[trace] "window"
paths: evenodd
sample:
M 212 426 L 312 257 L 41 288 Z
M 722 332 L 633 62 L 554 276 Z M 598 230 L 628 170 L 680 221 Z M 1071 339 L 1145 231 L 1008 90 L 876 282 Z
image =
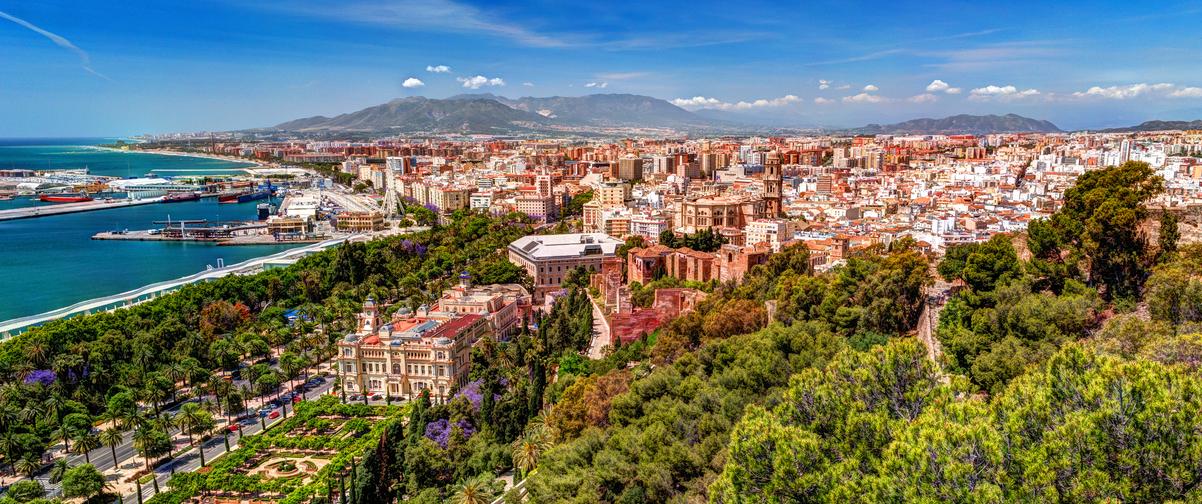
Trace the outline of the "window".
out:
M 392 366 L 392 374 L 397 375 L 401 374 L 400 365 L 399 363 L 394 363 Z

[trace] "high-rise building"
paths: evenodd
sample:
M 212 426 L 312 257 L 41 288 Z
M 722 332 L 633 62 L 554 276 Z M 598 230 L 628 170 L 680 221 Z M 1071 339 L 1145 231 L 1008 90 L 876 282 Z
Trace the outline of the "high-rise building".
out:
M 830 194 L 833 192 L 834 178 L 831 174 L 822 174 L 817 177 L 816 191 L 820 194 Z
M 619 160 L 617 175 L 619 179 L 627 181 L 634 181 L 643 179 L 643 160 L 640 158 L 623 158 Z
M 662 155 L 652 157 L 652 172 L 658 174 L 668 174 L 673 173 L 675 164 L 675 158 L 670 156 Z
M 779 154 L 775 151 L 771 151 L 764 157 L 763 192 L 763 198 L 765 201 L 765 214 L 773 218 L 781 214 L 782 208 L 782 183 L 781 162 Z

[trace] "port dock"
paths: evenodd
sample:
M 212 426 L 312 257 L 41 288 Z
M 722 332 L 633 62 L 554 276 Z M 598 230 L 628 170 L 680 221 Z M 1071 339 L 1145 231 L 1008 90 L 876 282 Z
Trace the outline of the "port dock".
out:
M 137 241 L 179 242 L 206 243 L 225 246 L 252 245 L 273 245 L 307 243 L 317 243 L 326 239 L 321 237 L 280 240 L 269 234 L 240 234 L 228 236 L 213 236 L 166 234 L 158 230 L 132 230 L 128 231 L 113 231 L 97 233 L 91 237 L 95 240 Z
M 5 210 L 0 210 L 0 221 L 2 221 L 58 215 L 81 212 L 94 211 L 156 203 L 162 202 L 162 197 L 157 198 L 135 199 L 115 199 L 97 200 L 88 202 L 72 203 L 28 207 Z

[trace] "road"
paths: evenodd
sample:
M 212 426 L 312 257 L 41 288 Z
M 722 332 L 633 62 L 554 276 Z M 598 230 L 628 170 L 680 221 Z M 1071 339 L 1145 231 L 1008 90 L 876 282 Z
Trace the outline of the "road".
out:
M 181 455 L 154 468 L 155 478 L 158 482 L 160 491 L 167 490 L 167 482 L 175 472 L 186 472 L 198 470 L 201 465 L 200 457 L 197 449 L 191 449 Z M 215 436 L 201 446 L 204 451 L 204 460 L 208 463 L 226 452 L 223 436 Z M 262 431 L 262 423 L 256 418 L 242 421 L 242 435 L 230 435 L 230 449 L 236 449 L 242 436 L 257 434 Z M 328 392 L 333 386 L 333 380 L 327 380 L 325 383 L 303 394 L 306 400 L 315 399 Z M 155 495 L 153 483 L 142 484 L 142 501 L 148 500 Z M 123 497 L 123 501 L 127 504 L 136 504 L 138 501 L 136 492 Z M 284 415 L 266 423 L 269 428 L 280 422 L 284 421 Z M 287 411 L 292 412 L 293 408 L 286 404 Z M 112 467 L 110 452 L 108 467 Z M 122 453 L 120 446 L 118 452 L 119 459 Z
M 114 450 L 107 446 L 102 446 L 89 452 L 86 458 L 83 454 L 74 454 L 67 457 L 68 464 L 72 467 L 89 461 L 103 473 L 118 467 L 145 463 L 132 444 L 133 431 L 129 431 L 124 434 L 124 441 L 115 448 L 116 459 L 113 458 Z M 195 449 L 189 449 L 186 453 L 171 461 L 162 464 L 154 469 L 160 482 L 160 489 L 164 489 L 163 485 L 172 474 L 172 470 L 194 470 L 200 466 L 200 458 Z M 225 452 L 225 444 L 222 436 L 217 436 L 204 443 L 205 460 L 208 461 Z M 49 482 L 49 466 L 34 477 L 48 490 L 49 495 L 58 495 L 60 486 Z M 242 435 L 256 434 L 262 430 L 262 423 L 256 417 L 242 421 Z M 333 379 L 328 380 L 304 394 L 305 399 L 316 398 L 329 391 L 333 386 Z M 273 396 L 253 398 L 247 402 L 246 412 L 254 413 L 271 400 Z M 161 414 L 169 417 L 178 412 L 182 405 L 201 400 L 194 397 L 162 410 Z M 154 494 L 153 483 L 143 488 L 144 498 Z M 178 428 L 172 428 L 167 433 L 174 439 L 182 434 Z M 239 435 L 235 434 L 231 436 L 231 449 L 236 446 Z M 131 494 L 125 498 L 129 502 L 136 502 L 136 494 Z M 219 425 L 226 421 L 226 417 L 216 416 Z M 283 419 L 282 416 L 268 423 L 269 426 Z M 235 381 L 235 386 L 239 385 L 240 381 Z
M 950 295 L 951 286 L 945 282 L 937 282 L 936 284 L 925 289 L 926 300 L 916 330 L 916 337 L 923 344 L 927 351 L 928 357 L 935 365 L 942 376 L 942 351 L 941 344 L 936 335 L 939 314 L 945 305 Z
M 604 357 L 604 346 L 611 344 L 611 332 L 607 321 L 603 313 L 594 301 L 590 297 L 593 313 L 593 323 L 592 338 L 588 352 L 589 359 L 600 359 Z

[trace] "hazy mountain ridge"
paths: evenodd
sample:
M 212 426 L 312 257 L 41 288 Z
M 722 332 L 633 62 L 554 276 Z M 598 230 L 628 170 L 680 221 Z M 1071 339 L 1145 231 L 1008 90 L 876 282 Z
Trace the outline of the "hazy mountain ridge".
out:
M 576 97 L 525 97 L 513 99 L 482 93 L 457 95 L 444 99 L 432 99 L 421 97 L 404 98 L 333 117 L 320 116 L 298 119 L 275 125 L 273 129 L 292 131 L 383 131 L 387 130 L 485 132 L 537 129 L 542 126 L 651 127 L 688 127 L 709 128 L 721 126 L 721 122 L 699 116 L 663 100 L 646 96 L 625 94 L 599 94 Z
M 1098 130 L 1099 132 L 1110 133 L 1137 132 L 1164 131 L 1171 130 L 1202 130 L 1202 120 L 1183 121 L 1179 120 L 1149 120 L 1138 125 L 1116 128 L 1111 128 Z
M 942 118 L 921 118 L 888 125 L 872 124 L 859 128 L 851 129 L 846 132 L 858 134 L 974 134 L 1015 133 L 1028 132 L 1051 133 L 1063 131 L 1050 121 L 1034 119 L 1013 114 L 999 115 L 978 115 L 960 114 Z
M 440 100 L 421 97 L 410 97 L 393 100 L 387 103 L 332 117 L 318 116 L 294 120 L 276 125 L 274 129 L 293 131 L 336 130 L 352 131 L 419 130 L 467 131 L 476 132 L 517 129 L 548 122 L 544 117 L 518 110 L 491 99 L 472 99 Z

